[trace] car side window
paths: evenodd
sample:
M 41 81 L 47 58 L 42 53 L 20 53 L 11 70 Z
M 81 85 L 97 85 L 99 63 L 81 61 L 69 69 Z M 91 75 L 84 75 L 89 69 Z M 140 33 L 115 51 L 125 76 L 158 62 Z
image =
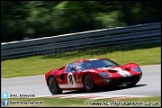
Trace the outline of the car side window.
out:
M 80 62 L 78 65 L 78 69 L 80 70 L 84 70 L 88 68 L 88 64 L 87 66 L 85 62 Z
M 65 72 L 75 72 L 76 68 L 76 63 L 71 63 L 70 65 L 69 63 L 65 70 Z M 74 68 L 74 70 L 71 69 Z

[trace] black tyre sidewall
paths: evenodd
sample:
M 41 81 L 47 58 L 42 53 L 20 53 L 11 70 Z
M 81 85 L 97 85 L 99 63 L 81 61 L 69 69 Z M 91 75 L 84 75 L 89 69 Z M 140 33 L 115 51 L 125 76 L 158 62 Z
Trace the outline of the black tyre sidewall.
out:
M 86 74 L 88 75 L 85 75 L 83 79 L 83 83 L 85 91 L 90 92 L 94 91 L 95 87 L 95 84 L 92 79 L 90 75 Z M 88 78 L 89 78 L 91 82 L 91 87 L 89 88 L 87 88 L 87 85 L 85 79 Z
M 55 76 L 49 76 L 48 81 L 48 86 L 50 91 L 54 96 L 54 94 L 58 94 L 62 93 L 63 90 L 60 89 L 56 80 L 54 77 Z M 53 89 L 52 91 L 49 83 L 49 82 L 51 78 L 54 79 L 54 80 L 56 84 L 54 91 Z

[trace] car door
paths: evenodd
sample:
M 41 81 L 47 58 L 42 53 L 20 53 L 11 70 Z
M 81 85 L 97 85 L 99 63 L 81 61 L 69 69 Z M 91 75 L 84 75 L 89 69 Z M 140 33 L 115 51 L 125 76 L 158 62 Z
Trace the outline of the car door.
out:
M 65 89 L 75 88 L 76 87 L 75 83 L 76 85 L 75 81 L 76 83 L 76 70 L 77 72 L 76 67 L 76 63 L 70 63 L 72 64 L 68 64 L 65 69 L 64 71 L 60 76 L 61 80 L 60 83 L 59 87 L 60 85 L 60 88 Z

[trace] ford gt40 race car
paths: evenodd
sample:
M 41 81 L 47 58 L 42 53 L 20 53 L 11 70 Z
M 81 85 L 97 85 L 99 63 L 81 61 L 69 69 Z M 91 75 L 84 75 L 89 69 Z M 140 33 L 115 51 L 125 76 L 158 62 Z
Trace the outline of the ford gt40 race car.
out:
M 141 79 L 142 73 L 142 72 L 139 66 L 135 63 L 129 63 L 124 65 L 120 65 L 109 59 L 103 58 L 99 59 L 92 59 L 88 60 L 82 59 L 66 65 L 59 69 L 52 70 L 46 73 L 45 76 L 46 82 L 49 89 L 52 94 L 57 94 L 62 93 L 63 90 L 81 90 L 85 89 L 85 91 L 89 92 L 93 91 L 96 87 L 116 87 L 116 86 L 124 84 L 128 86 L 135 86 L 137 82 Z

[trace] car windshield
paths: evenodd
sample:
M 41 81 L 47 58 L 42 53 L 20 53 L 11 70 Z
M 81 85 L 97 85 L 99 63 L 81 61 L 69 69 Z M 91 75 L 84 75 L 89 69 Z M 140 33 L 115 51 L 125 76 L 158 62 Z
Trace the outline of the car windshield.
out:
M 78 70 L 84 70 L 92 68 L 100 68 L 113 66 L 117 66 L 118 64 L 110 60 L 106 59 L 102 60 L 92 60 L 85 62 L 80 62 L 78 65 Z

